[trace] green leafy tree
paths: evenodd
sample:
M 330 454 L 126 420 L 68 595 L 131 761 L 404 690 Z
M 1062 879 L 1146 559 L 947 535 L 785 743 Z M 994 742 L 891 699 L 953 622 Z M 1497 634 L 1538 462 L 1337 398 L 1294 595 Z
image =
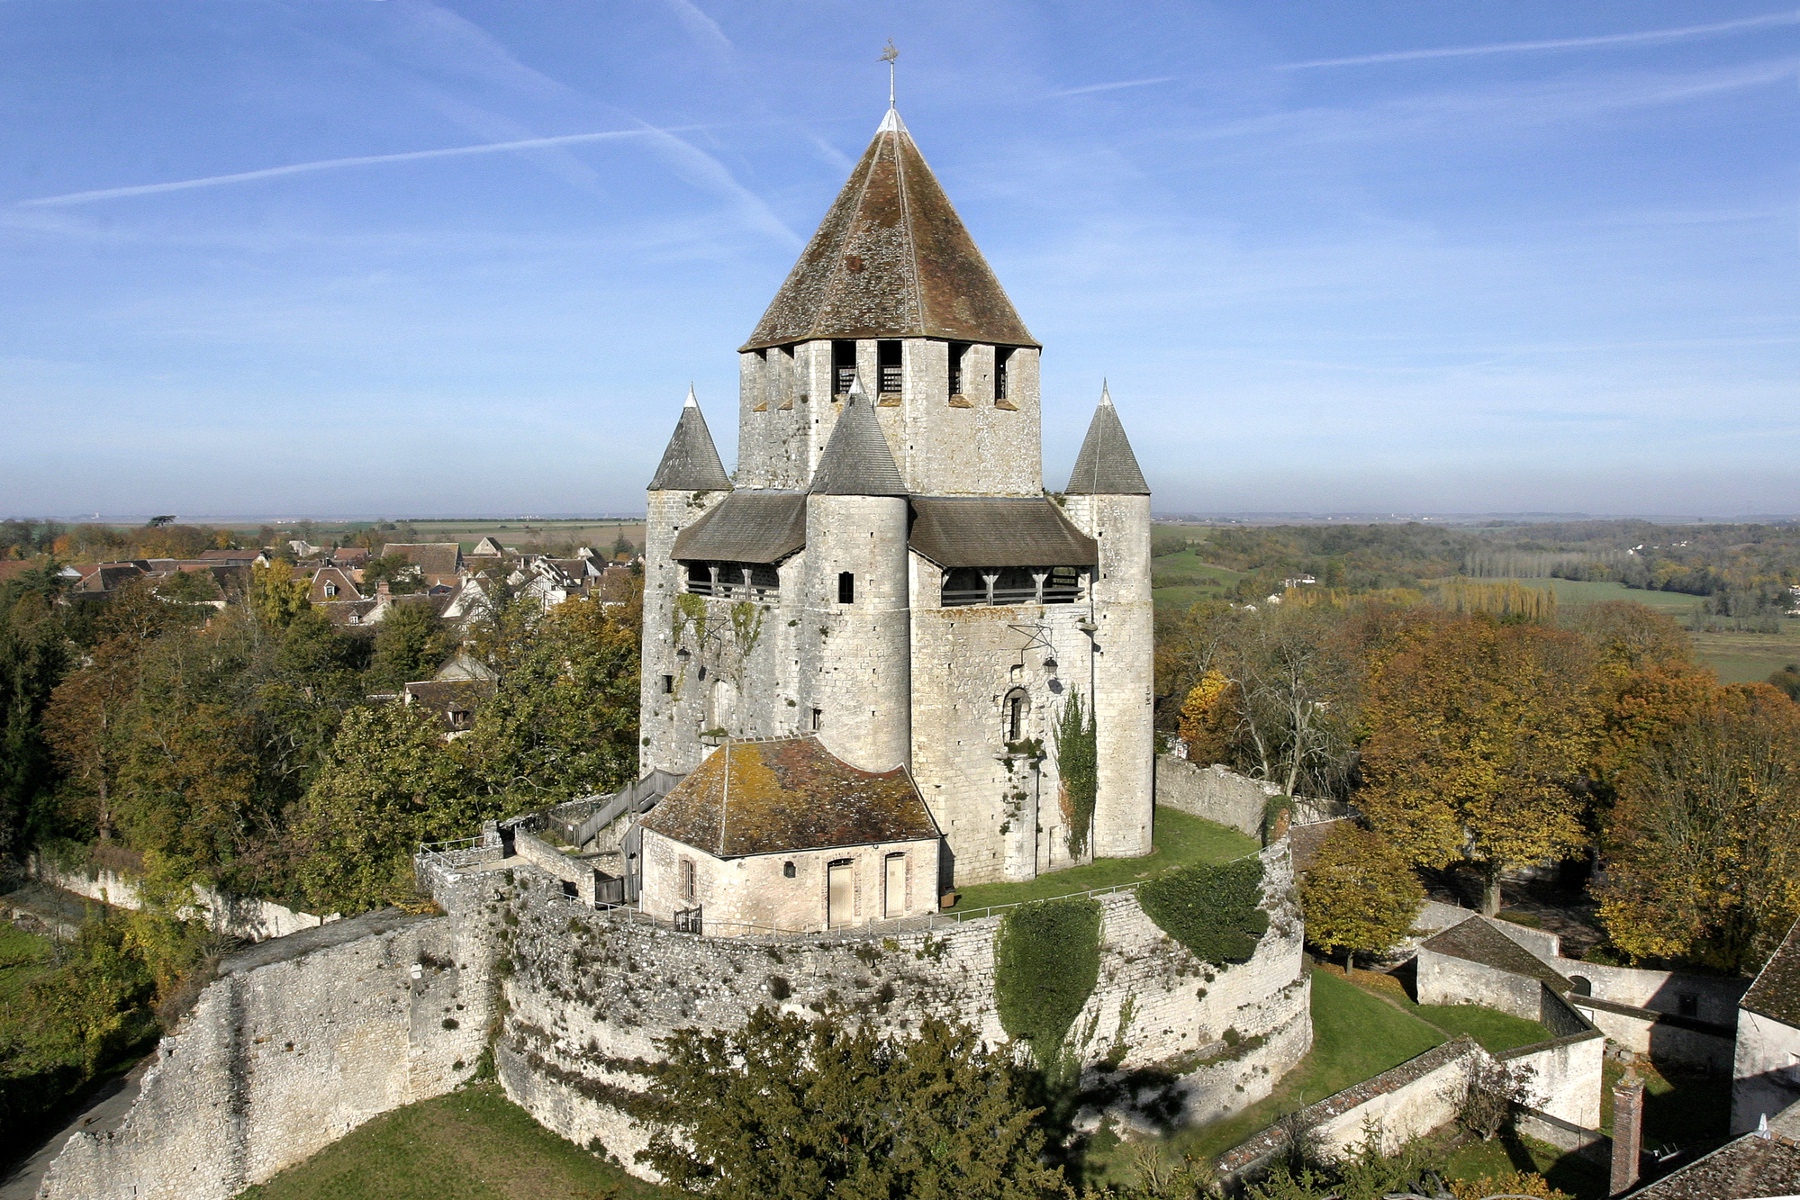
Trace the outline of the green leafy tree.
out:
M 409 900 L 416 891 L 411 860 L 419 842 L 473 834 L 482 819 L 499 814 L 492 801 L 471 793 L 460 755 L 446 745 L 441 725 L 434 715 L 397 703 L 353 709 L 345 717 L 325 766 L 318 773 L 300 805 L 296 833 L 302 854 L 298 869 L 299 886 L 316 911 L 356 912 Z
M 1060 1170 L 1044 1164 L 1045 1137 L 1027 1100 L 1028 1081 L 1006 1055 L 986 1048 L 969 1029 L 926 1017 L 916 1038 L 880 1037 L 866 1028 L 848 1030 L 826 1019 L 810 1021 L 762 1008 L 753 1013 L 742 1030 L 730 1032 L 683 1031 L 661 1043 L 668 1059 L 654 1077 L 651 1093 L 657 1112 L 649 1147 L 638 1155 L 679 1189 L 730 1200 L 837 1198 L 939 1200 L 1030 1200 L 1071 1195 Z
M 428 603 L 395 603 L 388 610 L 377 628 L 368 684 L 374 690 L 395 691 L 407 682 L 431 679 L 449 652 L 449 637 L 443 623 Z
M 10 858 L 20 851 L 56 779 L 53 754 L 43 731 L 43 714 L 54 690 L 70 666 L 71 650 L 66 609 L 56 603 L 63 589 L 52 561 L 0 584 L 0 859 Z
M 303 575 L 297 575 L 292 565 L 285 561 L 277 560 L 266 566 L 253 564 L 250 571 L 249 603 L 258 618 L 272 629 L 285 628 L 310 607 L 308 598 L 310 583 Z
M 639 611 L 636 605 L 608 607 L 591 598 L 572 599 L 539 616 L 526 604 L 502 604 L 475 637 L 476 649 L 498 676 L 496 694 L 477 711 L 473 732 L 456 743 L 487 793 L 505 798 L 501 806 L 512 812 L 541 807 L 581 795 L 615 790 L 637 777 L 638 636 Z
M 1385 839 L 1348 821 L 1337 822 L 1321 843 L 1302 880 L 1299 891 L 1307 939 L 1327 953 L 1344 952 L 1347 966 L 1353 966 L 1355 954 L 1379 955 L 1408 934 L 1425 897 L 1422 886 L 1406 858 Z

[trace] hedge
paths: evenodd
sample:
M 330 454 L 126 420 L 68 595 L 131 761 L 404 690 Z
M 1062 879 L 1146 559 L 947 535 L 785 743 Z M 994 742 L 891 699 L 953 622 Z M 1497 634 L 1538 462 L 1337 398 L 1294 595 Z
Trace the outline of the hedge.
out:
M 1090 898 L 1066 898 L 1023 904 L 1006 914 L 995 936 L 995 986 L 998 1014 L 1005 1032 L 1030 1044 L 1036 1064 L 1047 1074 L 1054 1073 L 1070 1029 L 1092 992 L 1099 974 L 1100 903 Z
M 1250 857 L 1222 864 L 1197 864 L 1171 869 L 1144 882 L 1136 892 L 1140 906 L 1160 928 L 1203 960 L 1215 964 L 1245 961 L 1252 955 L 1269 922 L 1267 914 L 1259 910 L 1263 872 L 1260 858 Z

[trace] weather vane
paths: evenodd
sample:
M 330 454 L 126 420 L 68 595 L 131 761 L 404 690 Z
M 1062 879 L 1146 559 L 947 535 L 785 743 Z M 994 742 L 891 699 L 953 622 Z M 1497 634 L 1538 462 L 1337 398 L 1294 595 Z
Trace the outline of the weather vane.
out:
M 895 65 L 899 52 L 890 37 L 887 41 L 885 48 L 880 56 L 880 60 L 888 64 L 890 72 L 890 108 L 895 107 Z

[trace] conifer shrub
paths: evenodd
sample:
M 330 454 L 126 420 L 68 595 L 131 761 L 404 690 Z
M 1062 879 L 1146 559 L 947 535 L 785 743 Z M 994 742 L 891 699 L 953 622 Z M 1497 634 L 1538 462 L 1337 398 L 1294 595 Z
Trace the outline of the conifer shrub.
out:
M 1006 914 L 995 937 L 995 991 L 999 1018 L 1008 1035 L 1029 1042 L 1036 1065 L 1047 1075 L 1055 1074 L 1068 1033 L 1095 986 L 1099 970 L 1100 904 L 1091 898 L 1066 898 L 1023 904 Z
M 1055 730 L 1055 738 L 1063 814 L 1067 822 L 1067 844 L 1071 855 L 1079 858 L 1087 852 L 1097 793 L 1097 735 L 1093 713 L 1085 710 L 1079 692 L 1072 690 Z
M 1204 961 L 1215 964 L 1247 961 L 1268 926 L 1268 915 L 1259 909 L 1263 873 L 1260 858 L 1252 857 L 1221 864 L 1197 864 L 1171 869 L 1144 882 L 1137 891 L 1138 903 L 1158 926 Z

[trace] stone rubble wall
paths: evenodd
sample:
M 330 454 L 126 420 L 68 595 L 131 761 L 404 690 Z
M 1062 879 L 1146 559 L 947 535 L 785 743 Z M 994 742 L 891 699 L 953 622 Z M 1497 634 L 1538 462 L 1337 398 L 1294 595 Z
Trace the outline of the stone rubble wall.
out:
M 184 917 L 202 919 L 216 932 L 254 942 L 281 937 L 338 920 L 337 915 L 321 916 L 292 910 L 273 902 L 252 897 L 228 895 L 195 883 L 193 909 L 181 912 Z M 29 877 L 91 900 L 132 911 L 144 907 L 136 879 L 108 868 L 63 869 L 36 852 L 26 862 Z
M 398 1106 L 447 1092 L 474 1072 L 493 1022 L 492 940 L 461 917 L 414 917 L 384 911 L 269 941 L 229 958 L 174 1034 L 163 1039 L 130 1112 L 113 1133 L 75 1133 L 50 1168 L 38 1192 L 39 1200 L 224 1200 L 315 1153 L 369 1119 Z
M 1183 758 L 1161 753 L 1155 760 L 1155 803 L 1235 829 L 1253 838 L 1262 836 L 1265 808 L 1269 799 L 1280 794 L 1279 787 L 1239 775 L 1221 764 L 1199 767 Z
M 679 933 L 627 913 L 598 913 L 562 898 L 560 883 L 521 864 L 517 870 L 485 872 L 477 889 L 437 897 L 448 910 L 462 905 L 467 919 L 499 921 L 506 1011 L 495 1059 L 507 1093 L 550 1129 L 579 1144 L 599 1143 L 633 1171 L 643 1171 L 631 1158 L 647 1137 L 633 1118 L 660 1040 L 683 1028 L 734 1029 L 763 1004 L 807 1016 L 823 1011 L 868 1020 L 884 1031 L 905 1032 L 929 1015 L 970 1022 L 991 1045 L 1007 1041 L 995 1008 L 993 943 L 1000 917 L 942 924 L 938 929 L 880 930 L 802 937 L 717 939 Z M 1265 903 L 1272 924 L 1249 962 L 1220 968 L 1204 964 L 1161 932 L 1127 892 L 1098 897 L 1103 913 L 1100 979 L 1071 1032 L 1095 1082 L 1153 1064 L 1190 1077 L 1180 1084 L 1183 1106 L 1199 1115 L 1233 1111 L 1263 1094 L 1310 1049 L 1309 985 L 1284 841 L 1264 851 Z

